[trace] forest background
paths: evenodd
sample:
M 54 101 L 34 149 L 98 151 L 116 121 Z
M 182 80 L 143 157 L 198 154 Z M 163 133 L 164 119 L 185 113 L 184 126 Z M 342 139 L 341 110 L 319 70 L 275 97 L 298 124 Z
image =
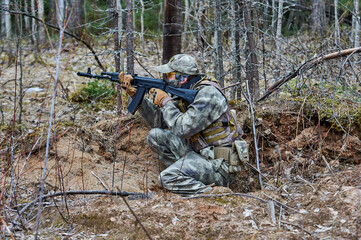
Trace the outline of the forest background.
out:
M 124 238 L 164 238 L 163 231 L 175 238 L 239 237 L 242 232 L 246 238 L 295 236 L 305 238 L 330 237 L 355 239 L 360 236 L 360 171 L 361 151 L 360 8 L 358 0 L 287 0 L 243 1 L 231 0 L 193 1 L 167 0 L 163 1 L 129 0 L 97 1 L 73 0 L 1 0 L 0 104 L 1 224 L 3 239 L 33 235 L 37 238 L 50 238 L 55 228 L 59 238 L 69 236 L 73 238 L 114 237 L 121 233 Z M 116 85 L 106 81 L 81 79 L 76 73 L 90 68 L 94 73 L 122 71 L 161 78 L 153 67 L 169 61 L 170 57 L 179 53 L 187 53 L 196 57 L 202 72 L 214 75 L 219 80 L 237 114 L 250 146 L 251 161 L 246 164 L 238 183 L 231 187 L 233 193 L 250 192 L 259 198 L 267 195 L 264 206 L 257 208 L 248 200 L 238 201 L 236 196 L 224 192 L 213 201 L 201 200 L 199 204 L 192 202 L 185 208 L 183 200 L 171 198 L 160 190 L 156 177 L 161 168 L 145 144 L 146 133 L 149 129 L 139 117 L 127 115 L 128 96 Z M 156 193 L 158 197 L 139 203 L 133 213 L 121 200 L 117 209 L 112 204 L 107 207 L 120 214 L 115 215 L 99 207 L 100 202 L 111 204 L 114 198 L 86 197 L 86 194 L 119 194 L 123 190 L 145 194 Z M 243 229 L 222 225 L 230 212 L 238 212 L 243 220 L 237 218 Z M 205 222 L 210 223 L 193 232 L 181 222 Z M 185 212 L 175 215 L 169 204 L 177 206 Z M 168 212 L 156 212 L 157 204 L 164 204 Z M 216 214 L 212 220 L 200 215 L 198 208 L 212 216 Z M 164 215 L 168 218 L 161 226 L 155 225 Z M 343 197 L 328 199 L 326 192 Z M 66 197 L 76 190 L 80 190 L 74 198 Z M 306 199 L 321 195 L 305 205 Z M 136 216 L 143 217 L 144 227 Z M 85 201 L 91 202 L 85 212 Z M 93 192 L 104 187 L 104 192 Z M 145 165 L 139 159 L 148 159 Z M 126 214 L 130 210 L 134 219 Z

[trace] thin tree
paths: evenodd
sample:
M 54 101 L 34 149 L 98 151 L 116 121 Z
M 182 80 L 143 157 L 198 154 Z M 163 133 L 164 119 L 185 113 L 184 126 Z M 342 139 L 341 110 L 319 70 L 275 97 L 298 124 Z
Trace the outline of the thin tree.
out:
M 69 19 L 68 28 L 70 28 L 71 29 L 73 33 L 81 33 L 81 31 L 80 27 L 82 23 L 83 4 L 83 0 L 66 0 L 67 10 L 67 16 Z
M 141 29 L 140 36 L 140 40 L 143 51 L 145 50 L 144 33 L 144 13 L 145 9 L 144 2 L 143 0 L 140 0 L 141 10 L 140 19 Z
M 239 48 L 240 40 L 239 27 L 241 19 L 240 18 L 240 10 L 239 1 L 230 1 L 231 9 L 231 17 L 230 21 L 231 21 L 231 38 L 232 60 L 232 78 L 233 82 L 239 82 L 241 79 L 241 72 L 240 51 L 240 46 Z M 237 94 L 239 88 L 232 88 L 231 97 L 231 99 L 240 98 L 241 94 Z
M 252 99 L 250 100 L 252 101 L 258 97 L 259 91 L 259 82 L 258 63 L 256 53 L 256 47 L 252 29 L 251 18 L 250 12 L 248 8 L 249 1 L 242 1 L 243 12 L 244 16 L 244 23 L 246 31 L 246 46 L 245 51 L 246 67 L 246 79 L 249 83 L 249 87 Z
M 312 0 L 312 4 L 311 21 L 311 27 L 313 31 L 316 35 L 321 36 L 324 34 L 326 21 L 325 8 L 325 2 L 322 0 Z
M 182 34 L 181 36 L 182 30 L 182 0 L 165 0 L 164 5 L 164 14 L 163 37 L 163 55 L 162 62 L 167 63 L 171 57 L 177 54 L 181 53 L 182 47 Z
M 133 26 L 133 0 L 127 0 L 126 7 L 126 43 L 127 63 L 127 72 L 130 73 L 134 73 L 134 45 Z
M 352 18 L 352 25 L 353 39 L 354 47 L 359 47 L 360 43 L 359 33 L 360 31 L 360 23 L 359 6 L 359 0 L 353 0 L 354 6 Z
M 12 31 L 11 22 L 11 18 L 9 12 L 3 11 L 2 12 L 2 34 L 4 37 L 5 35 L 7 39 L 10 39 L 11 37 Z M 9 9 L 10 8 L 9 4 L 9 0 L 3 0 L 3 6 L 5 9 Z
M 44 0 L 37 0 L 38 14 L 39 19 L 42 19 L 44 23 L 45 22 L 44 15 Z M 39 24 L 39 29 L 38 27 L 39 33 L 39 42 L 42 44 L 44 44 L 46 39 L 45 36 L 45 25 L 43 24 Z
M 205 8 L 206 3 L 202 0 L 197 0 L 193 2 L 192 6 L 193 6 L 196 23 L 196 27 L 197 29 L 196 33 L 197 43 L 198 49 L 201 55 L 200 62 L 199 60 L 201 71 L 201 72 L 205 72 L 205 60 L 204 62 L 205 56 L 205 49 L 208 44 L 207 39 L 205 33 L 205 26 L 204 28 L 205 22 Z
M 34 46 L 34 59 L 37 60 L 38 56 L 39 47 L 38 46 L 38 33 L 37 31 L 38 27 L 38 23 L 33 17 L 31 23 L 32 38 L 31 38 L 33 46 Z M 32 16 L 35 16 L 36 14 L 36 9 L 35 0 L 31 0 L 31 12 Z
M 55 2 L 57 10 L 56 12 L 56 16 L 59 29 L 61 25 L 63 25 L 65 17 L 66 8 L 66 4 L 64 0 L 59 0 Z
M 28 32 L 29 32 L 30 28 L 30 18 L 28 17 L 24 17 L 25 31 Z M 29 5 L 28 1 L 24 1 L 24 10 L 28 15 L 29 13 Z
M 184 26 L 183 37 L 183 41 L 185 44 L 185 46 L 188 46 L 189 39 L 187 38 L 189 38 L 188 33 L 189 17 L 190 13 L 189 0 L 185 0 L 184 3 L 185 3 L 184 20 Z
M 280 65 L 281 53 L 282 41 L 281 37 L 282 33 L 282 29 L 283 11 L 283 0 L 279 0 L 278 11 L 277 21 L 276 40 L 276 62 L 275 60 L 276 68 L 276 77 L 278 78 L 280 74 Z
M 335 30 L 335 45 L 338 47 L 340 47 L 340 29 L 339 25 L 338 10 L 338 0 L 334 0 L 334 16 L 335 14 L 334 18 L 335 22 L 334 20 Z
M 223 58 L 223 52 L 222 37 L 221 16 L 221 9 L 220 0 L 214 0 L 213 5 L 214 3 L 214 8 L 215 14 L 214 12 L 215 17 L 214 36 L 214 70 L 216 79 L 217 79 L 222 87 L 224 86 L 224 79 Z
M 114 15 L 115 23 L 114 21 L 115 28 L 114 41 L 115 61 L 115 72 L 119 72 L 123 71 L 122 57 L 121 50 L 121 38 L 123 25 L 122 22 L 122 10 L 121 1 L 119 0 L 115 0 L 114 3 Z M 120 114 L 123 106 L 122 107 L 121 90 L 119 83 L 117 86 L 117 110 L 118 114 Z

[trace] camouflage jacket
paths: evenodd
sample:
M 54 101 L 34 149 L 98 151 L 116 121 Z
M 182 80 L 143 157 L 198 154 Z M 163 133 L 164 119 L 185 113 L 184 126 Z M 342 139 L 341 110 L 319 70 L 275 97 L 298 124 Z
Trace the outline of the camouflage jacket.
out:
M 228 109 L 228 101 L 216 87 L 208 85 L 200 85 L 194 89 L 198 91 L 193 103 L 188 106 L 186 112 L 183 114 L 179 107 L 179 101 L 171 101 L 167 103 L 161 108 L 156 106 L 148 99 L 144 98 L 144 99 L 139 109 L 140 114 L 144 117 L 148 124 L 153 128 L 168 128 L 176 135 L 184 139 L 188 139 L 197 133 L 204 130 L 223 115 Z

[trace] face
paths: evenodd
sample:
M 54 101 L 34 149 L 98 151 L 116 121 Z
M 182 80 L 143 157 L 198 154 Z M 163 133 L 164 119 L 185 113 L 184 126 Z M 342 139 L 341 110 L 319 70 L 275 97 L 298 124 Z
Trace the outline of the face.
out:
M 170 85 L 178 88 L 180 87 L 187 82 L 188 76 L 189 75 L 184 75 L 179 73 L 173 72 L 171 72 L 166 74 L 166 79 L 165 81 Z

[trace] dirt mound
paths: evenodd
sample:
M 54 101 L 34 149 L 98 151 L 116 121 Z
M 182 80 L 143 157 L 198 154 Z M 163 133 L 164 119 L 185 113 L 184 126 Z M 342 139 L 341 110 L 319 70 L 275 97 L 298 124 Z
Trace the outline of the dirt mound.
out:
M 356 239 L 361 237 L 360 226 L 361 187 L 360 146 L 359 140 L 353 136 L 346 136 L 323 125 L 318 125 L 311 121 L 302 123 L 298 114 L 282 111 L 275 112 L 257 120 L 258 139 L 260 148 L 261 170 L 264 188 L 260 188 L 254 161 L 244 166 L 236 181 L 229 187 L 217 187 L 207 194 L 196 198 L 184 198 L 164 191 L 158 181 L 158 175 L 163 167 L 146 145 L 146 136 L 150 129 L 139 116 L 125 116 L 99 121 L 88 125 L 58 127 L 59 133 L 57 140 L 53 141 L 47 167 L 47 176 L 45 184 L 45 193 L 74 190 L 117 190 L 150 194 L 150 199 L 126 198 L 102 195 L 88 196 L 82 195 L 52 198 L 45 201 L 45 208 L 41 224 L 40 239 L 60 238 L 83 239 L 146 239 L 148 235 L 155 239 L 266 239 L 270 238 L 289 239 L 315 239 L 332 237 L 336 239 Z M 18 201 L 26 203 L 32 201 L 42 178 L 43 160 L 45 149 L 43 145 L 28 158 L 27 162 L 16 162 L 15 168 L 20 169 L 24 166 L 18 186 Z M 29 217 L 24 216 L 23 223 L 30 231 L 21 228 L 13 234 L 18 238 L 27 238 L 32 232 L 36 222 L 31 220 L 35 213 L 30 208 L 25 211 Z M 246 134 L 250 136 L 249 119 L 243 119 Z M 251 147 L 251 159 L 254 159 L 255 150 Z M 253 139 L 246 139 L 253 147 Z M 8 215 L 13 219 L 17 212 Z M 16 229 L 17 225 L 12 225 L 10 229 Z

